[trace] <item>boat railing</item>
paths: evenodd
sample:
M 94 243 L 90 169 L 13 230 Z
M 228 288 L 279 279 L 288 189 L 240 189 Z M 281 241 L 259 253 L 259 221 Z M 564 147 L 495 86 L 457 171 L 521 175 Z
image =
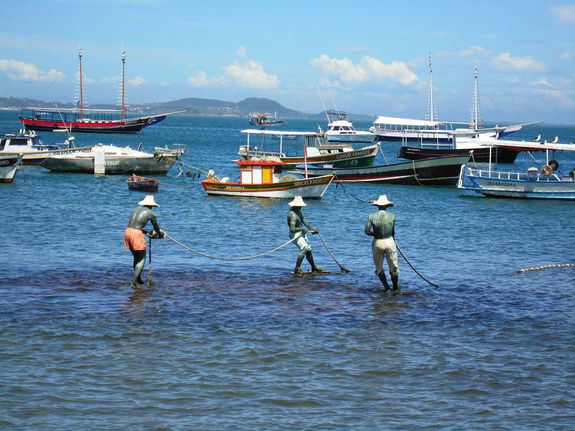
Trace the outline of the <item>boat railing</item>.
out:
M 251 157 L 285 157 L 285 153 L 281 152 L 267 151 L 257 150 L 255 147 L 247 149 L 249 148 L 246 146 L 240 146 L 238 154 L 242 157 L 248 158 Z
M 484 178 L 491 178 L 499 180 L 534 181 L 557 181 L 562 180 L 554 173 L 548 176 L 543 175 L 538 172 L 515 172 L 497 171 L 485 169 L 480 169 L 468 167 L 467 175 L 470 176 Z

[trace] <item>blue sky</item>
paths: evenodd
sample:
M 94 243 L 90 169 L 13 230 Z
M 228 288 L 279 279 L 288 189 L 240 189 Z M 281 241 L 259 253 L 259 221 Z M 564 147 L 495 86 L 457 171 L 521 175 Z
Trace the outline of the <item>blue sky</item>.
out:
M 127 102 L 135 103 L 158 102 L 190 97 L 211 98 L 236 102 L 250 96 L 271 98 L 294 110 L 319 113 L 323 108 L 318 89 L 327 108 L 336 108 L 354 113 L 425 118 L 428 98 L 428 55 L 432 53 L 438 118 L 443 120 L 464 121 L 470 120 L 474 65 L 478 66 L 481 113 L 485 121 L 536 121 L 575 124 L 575 2 L 514 0 L 486 1 L 348 1 L 273 1 L 67 0 L 27 0 L 25 11 L 18 1 L 1 1 L 0 10 L 4 22 L 0 30 L 0 96 L 28 97 L 49 101 L 73 102 L 77 91 L 78 47 L 83 51 L 85 98 L 88 103 L 113 103 L 118 100 L 121 50 L 126 49 Z

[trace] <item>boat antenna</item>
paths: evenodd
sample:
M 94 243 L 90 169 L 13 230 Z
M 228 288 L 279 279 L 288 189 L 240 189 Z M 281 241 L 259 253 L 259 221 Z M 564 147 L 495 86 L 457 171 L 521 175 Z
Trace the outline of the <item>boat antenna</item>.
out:
M 318 93 L 318 95 L 322 104 L 328 123 L 330 122 L 330 119 L 327 113 L 327 110 L 324 102 L 318 87 L 316 85 L 316 90 Z
M 428 108 L 428 117 L 429 121 L 435 121 L 437 117 L 436 114 L 436 104 L 434 90 L 433 82 L 432 61 L 432 56 L 430 51 L 429 56 L 429 85 Z
M 83 119 L 84 104 L 83 97 L 83 79 L 82 58 L 82 51 L 80 47 L 78 51 L 79 63 L 79 87 L 80 85 L 79 92 L 79 119 Z
M 480 108 L 478 86 L 478 71 L 477 64 L 475 64 L 474 73 L 474 85 L 473 98 L 471 112 L 471 120 L 470 129 L 478 129 L 481 125 L 482 121 L 480 118 Z
M 122 65 L 122 72 L 121 93 L 121 117 L 122 121 L 124 120 L 125 116 L 125 62 L 126 54 L 124 49 L 123 48 L 121 57 Z
M 332 96 L 331 93 L 328 93 L 329 95 L 336 112 L 337 118 L 339 119 L 343 119 Z

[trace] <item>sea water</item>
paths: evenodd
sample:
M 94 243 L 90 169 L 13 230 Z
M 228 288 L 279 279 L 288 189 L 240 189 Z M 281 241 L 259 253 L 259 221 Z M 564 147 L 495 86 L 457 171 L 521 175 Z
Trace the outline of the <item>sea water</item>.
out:
M 152 256 L 151 287 L 131 289 L 132 258 L 121 242 L 130 212 L 146 194 L 127 190 L 126 177 L 52 173 L 40 167 L 23 167 L 12 185 L 0 188 L 2 239 L 0 260 L 0 429 L 124 430 L 129 429 L 294 430 L 311 429 L 572 429 L 575 425 L 575 268 L 555 268 L 518 274 L 517 269 L 574 262 L 575 206 L 574 202 L 500 199 L 471 196 L 451 187 L 363 184 L 331 185 L 322 200 L 308 200 L 303 214 L 321 233 L 337 262 L 333 260 L 317 236 L 310 236 L 316 262 L 331 274 L 297 279 L 291 275 L 298 250 L 291 244 L 272 254 L 254 260 L 230 261 L 195 255 L 166 239 L 152 241 Z M 216 258 L 238 258 L 266 252 L 288 241 L 287 201 L 206 196 L 198 179 L 179 174 L 175 166 L 167 177 L 160 177 L 156 214 L 162 230 L 186 246 Z M 185 145 L 185 171 L 214 169 L 217 175 L 238 178 L 237 152 L 244 139 L 239 130 L 250 127 L 246 118 L 172 116 L 136 135 L 76 135 L 76 145 L 110 143 L 148 149 L 177 143 Z M 362 233 L 368 214 L 376 208 L 365 203 L 385 193 L 395 204 L 397 243 L 414 268 L 440 288 L 429 286 L 400 256 L 402 295 L 384 294 L 373 269 L 369 238 Z M 574 126 L 535 125 L 511 137 L 530 140 L 540 132 L 549 141 L 557 134 L 563 143 L 575 139 Z M 511 170 L 543 165 L 542 155 L 521 154 Z M 17 111 L 0 113 L 0 131 L 18 130 Z M 318 121 L 287 120 L 284 130 L 317 130 Z M 561 170 L 575 167 L 573 156 L 560 155 Z M 65 134 L 44 133 L 44 142 L 63 142 Z M 382 144 L 387 160 L 393 160 L 397 144 Z M 356 127 L 367 129 L 370 122 L 357 122 Z M 340 273 L 340 265 L 351 272 Z

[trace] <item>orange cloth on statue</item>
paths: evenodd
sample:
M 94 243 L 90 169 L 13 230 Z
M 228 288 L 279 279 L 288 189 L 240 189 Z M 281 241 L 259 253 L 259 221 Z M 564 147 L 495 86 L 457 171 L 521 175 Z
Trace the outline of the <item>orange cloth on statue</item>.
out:
M 134 251 L 146 250 L 146 241 L 142 230 L 128 227 L 124 233 L 124 247 Z

